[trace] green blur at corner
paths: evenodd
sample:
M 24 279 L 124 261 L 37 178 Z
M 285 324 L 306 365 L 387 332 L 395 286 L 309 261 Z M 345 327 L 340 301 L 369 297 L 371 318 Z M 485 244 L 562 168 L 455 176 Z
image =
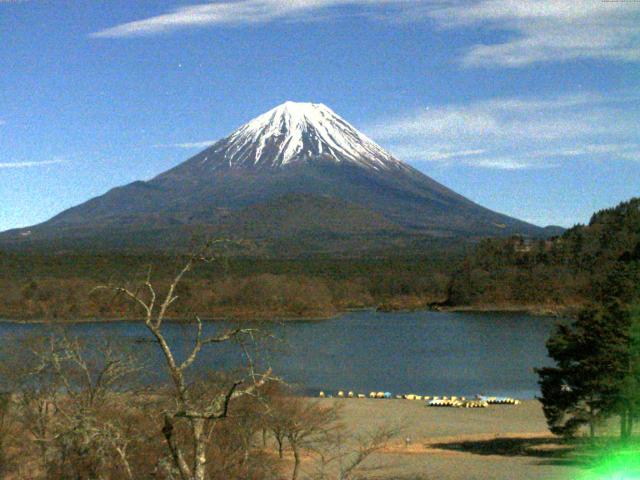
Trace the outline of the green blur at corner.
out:
M 640 449 L 636 448 L 621 448 L 620 450 L 611 452 L 606 454 L 591 468 L 583 475 L 575 480 L 640 480 Z

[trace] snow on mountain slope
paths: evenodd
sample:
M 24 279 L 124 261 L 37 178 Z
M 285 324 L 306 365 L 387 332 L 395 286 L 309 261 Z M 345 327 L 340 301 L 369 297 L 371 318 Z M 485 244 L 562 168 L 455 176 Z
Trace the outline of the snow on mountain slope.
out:
M 215 144 L 210 150 L 213 155 L 204 158 L 201 163 L 206 163 L 211 158 L 224 157 L 224 162 L 230 167 L 268 167 L 273 168 L 282 167 L 295 162 L 303 162 L 318 158 L 330 159 L 337 163 L 345 162 L 376 170 L 407 168 L 405 164 L 395 158 L 323 104 L 299 103 L 288 101 L 259 116 L 242 126 L 226 138 Z

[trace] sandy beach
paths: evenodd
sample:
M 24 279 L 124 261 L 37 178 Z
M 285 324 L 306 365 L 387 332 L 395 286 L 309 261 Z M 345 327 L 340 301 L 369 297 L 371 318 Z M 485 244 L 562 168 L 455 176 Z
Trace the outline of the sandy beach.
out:
M 574 478 L 578 469 L 561 457 L 565 448 L 548 431 L 540 404 L 534 400 L 528 400 L 516 406 L 492 406 L 483 409 L 443 408 L 426 407 L 423 401 L 352 399 L 323 399 L 322 403 L 340 402 L 343 406 L 342 419 L 355 432 L 368 432 L 381 425 L 402 426 L 402 434 L 383 450 L 373 455 L 367 462 L 367 478 L 383 479 L 424 480 L 430 479 L 447 480 L 493 479 L 497 480 L 530 479 L 560 480 Z

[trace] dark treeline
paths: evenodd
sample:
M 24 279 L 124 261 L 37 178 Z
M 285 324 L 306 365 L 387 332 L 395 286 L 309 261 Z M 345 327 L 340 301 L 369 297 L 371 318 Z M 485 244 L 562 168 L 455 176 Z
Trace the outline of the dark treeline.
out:
M 603 286 L 612 273 L 622 268 L 640 251 L 640 199 L 633 199 L 614 208 L 599 211 L 593 215 L 588 225 L 578 225 L 568 230 L 559 237 L 547 240 L 532 240 L 515 237 L 507 239 L 490 239 L 482 241 L 451 276 L 452 281 L 448 293 L 448 304 L 504 307 L 508 306 L 539 307 L 559 310 L 578 309 L 602 295 Z

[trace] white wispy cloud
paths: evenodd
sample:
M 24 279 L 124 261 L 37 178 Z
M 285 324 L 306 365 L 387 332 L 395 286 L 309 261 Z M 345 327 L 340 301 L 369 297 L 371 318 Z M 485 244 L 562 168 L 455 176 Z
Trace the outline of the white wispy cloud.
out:
M 619 154 L 622 157 L 627 160 L 632 161 L 640 162 L 640 149 L 636 150 L 627 152 L 623 152 Z
M 492 169 L 503 170 L 520 170 L 533 168 L 530 164 L 519 160 L 508 157 L 495 157 L 493 158 L 480 158 L 468 163 L 473 166 Z M 550 165 L 542 165 L 538 168 L 548 168 Z
M 596 58 L 627 62 L 640 62 L 640 2 L 633 0 L 626 1 L 488 0 L 238 0 L 183 6 L 158 15 L 117 25 L 89 34 L 95 38 L 115 38 L 156 35 L 183 29 L 220 25 L 233 26 L 258 24 L 279 21 L 307 21 L 334 16 L 354 15 L 352 11 L 340 7 L 357 8 L 360 14 L 379 21 L 430 21 L 441 29 L 460 30 L 479 29 L 499 32 L 507 40 L 473 45 L 462 52 L 461 61 L 465 66 L 476 67 L 496 66 L 517 67 L 539 62 L 561 61 L 585 58 Z
M 570 60 L 584 58 L 600 58 L 619 61 L 636 62 L 640 60 L 640 3 L 635 1 L 614 1 L 502 0 L 454 1 L 439 6 L 427 5 L 422 6 L 423 15 L 435 20 L 440 27 L 451 29 L 478 27 L 509 33 L 509 38 L 502 42 L 474 45 L 463 54 L 462 63 L 467 66 L 494 66 L 517 67 L 539 62 Z
M 241 25 L 266 23 L 278 20 L 295 21 L 306 21 L 314 19 L 311 15 L 321 11 L 325 11 L 335 7 L 350 6 L 364 6 L 387 5 L 394 3 L 416 3 L 409 0 L 242 0 L 210 3 L 180 7 L 166 13 L 151 17 L 126 23 L 92 33 L 90 36 L 96 38 L 114 38 L 140 36 L 160 34 L 187 28 L 193 28 L 216 25 Z
M 586 158 L 609 160 L 628 160 L 638 158 L 637 126 L 640 122 L 640 103 L 640 98 L 631 91 L 605 97 L 591 93 L 539 98 L 497 98 L 463 104 L 451 104 L 428 107 L 372 122 L 364 128 L 368 135 L 380 142 L 399 158 L 415 162 L 437 162 L 443 165 L 465 164 L 485 168 L 497 168 L 511 170 L 530 168 L 547 168 L 559 165 L 563 161 Z
M 614 154 L 624 158 L 640 156 L 640 145 L 632 143 L 626 144 L 625 143 L 619 144 L 614 143 L 612 144 L 588 144 L 575 148 L 547 153 L 559 156 L 574 157 Z
M 217 142 L 214 140 L 204 140 L 206 141 L 188 142 L 182 143 L 162 144 L 158 144 L 152 146 L 155 148 L 177 148 L 188 149 L 205 148 L 210 146 Z
M 616 132 L 622 129 L 631 129 L 635 121 L 624 107 L 631 101 L 639 100 L 630 95 L 622 95 L 618 97 L 606 97 L 596 94 L 589 93 L 538 99 L 524 98 L 499 98 L 464 104 L 455 104 L 425 108 L 421 110 L 401 115 L 390 120 L 386 119 L 377 124 L 373 123 L 369 126 L 371 134 L 381 139 L 411 137 L 418 135 L 435 135 L 452 138 L 472 138 L 480 135 L 485 137 L 514 138 L 531 137 L 549 139 L 582 136 L 585 131 L 591 134 Z M 617 116 L 613 118 L 613 112 L 618 112 Z M 588 110 L 588 118 L 583 114 Z
M 427 152 L 426 158 L 433 161 L 436 160 L 447 160 L 455 158 L 462 158 L 472 156 L 476 156 L 484 153 L 486 151 L 483 149 L 477 149 L 475 150 L 449 151 L 437 151 Z
M 27 168 L 44 166 L 64 163 L 64 159 L 52 159 L 54 160 L 36 161 L 8 162 L 0 162 L 0 169 L 12 169 Z
M 431 162 L 443 162 L 461 159 L 468 157 L 474 157 L 486 153 L 485 149 L 464 150 L 452 150 L 450 145 L 432 145 L 426 146 L 419 143 L 413 143 L 410 139 L 407 143 L 402 142 L 393 144 L 390 149 L 396 157 L 407 159 L 414 159 Z

